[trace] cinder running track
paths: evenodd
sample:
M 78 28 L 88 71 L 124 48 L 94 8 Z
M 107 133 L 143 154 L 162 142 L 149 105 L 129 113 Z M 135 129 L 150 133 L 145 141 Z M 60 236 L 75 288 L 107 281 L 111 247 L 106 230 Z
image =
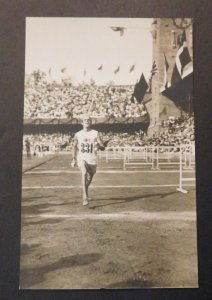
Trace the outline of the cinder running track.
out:
M 122 171 L 120 162 L 115 161 L 107 163 L 102 159 L 90 190 L 91 199 L 88 207 L 82 207 L 82 193 L 80 185 L 81 176 L 77 169 L 71 169 L 70 164 L 71 159 L 67 154 L 58 156 L 40 159 L 23 160 L 23 172 L 21 254 L 20 289 L 70 289 L 109 288 L 198 287 L 197 255 L 195 187 L 187 187 L 189 194 L 182 194 L 176 191 L 178 183 L 178 171 L 175 166 L 170 169 L 159 172 L 148 169 L 131 169 L 127 171 Z

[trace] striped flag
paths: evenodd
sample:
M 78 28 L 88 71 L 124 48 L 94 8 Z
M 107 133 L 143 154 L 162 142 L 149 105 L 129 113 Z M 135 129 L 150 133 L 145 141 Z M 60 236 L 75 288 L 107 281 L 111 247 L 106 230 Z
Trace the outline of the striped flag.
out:
M 151 93 L 152 87 L 152 78 L 158 71 L 158 70 L 155 60 L 153 62 L 152 68 L 150 72 L 149 85 L 149 87 L 148 92 Z
M 168 72 L 169 66 L 165 53 L 164 54 L 164 82 L 163 86 L 166 88 L 168 88 L 170 85 L 169 81 L 168 83 L 168 78 L 167 74 Z
M 135 69 L 135 65 L 132 65 L 130 69 L 129 68 L 129 72 L 131 72 Z
M 154 59 L 151 71 L 151 77 L 155 75 L 158 71 L 158 69 L 155 61 Z
M 114 74 L 117 74 L 120 70 L 120 66 L 118 66 L 116 70 L 115 69 Z
M 171 85 L 175 85 L 178 82 L 182 80 L 183 70 L 186 65 L 190 62 L 191 62 L 191 58 L 189 53 L 186 41 L 186 33 L 184 28 L 182 35 L 180 37 L 179 48 L 177 52 L 175 64 L 173 70 L 171 81 Z

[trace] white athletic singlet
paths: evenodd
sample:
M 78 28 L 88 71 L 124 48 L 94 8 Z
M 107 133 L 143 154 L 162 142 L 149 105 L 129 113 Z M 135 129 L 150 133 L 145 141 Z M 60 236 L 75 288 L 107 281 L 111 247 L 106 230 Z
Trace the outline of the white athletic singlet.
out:
M 78 154 L 77 158 L 79 166 L 80 164 L 84 159 L 88 164 L 97 164 L 97 138 L 98 132 L 95 130 L 91 130 L 87 132 L 83 130 L 77 132 L 76 135 L 78 142 Z

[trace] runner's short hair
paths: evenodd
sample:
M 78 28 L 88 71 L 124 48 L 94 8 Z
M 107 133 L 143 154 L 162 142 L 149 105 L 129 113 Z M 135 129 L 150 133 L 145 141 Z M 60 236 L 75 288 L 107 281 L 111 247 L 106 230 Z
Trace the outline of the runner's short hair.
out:
M 82 122 L 86 119 L 89 119 L 92 123 L 92 119 L 90 115 L 90 114 L 87 113 L 83 115 L 81 120 Z

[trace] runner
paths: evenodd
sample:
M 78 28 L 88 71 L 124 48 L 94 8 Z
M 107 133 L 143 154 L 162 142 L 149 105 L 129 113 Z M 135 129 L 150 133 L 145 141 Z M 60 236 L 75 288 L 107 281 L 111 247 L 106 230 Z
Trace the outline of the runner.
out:
M 96 172 L 97 160 L 97 149 L 104 150 L 105 146 L 100 137 L 99 133 L 91 128 L 92 120 L 87 114 L 83 119 L 82 123 L 83 129 L 76 133 L 74 139 L 73 152 L 73 156 L 72 167 L 77 166 L 81 169 L 82 175 L 83 200 L 83 205 L 88 205 L 88 188 L 92 181 L 93 177 Z

